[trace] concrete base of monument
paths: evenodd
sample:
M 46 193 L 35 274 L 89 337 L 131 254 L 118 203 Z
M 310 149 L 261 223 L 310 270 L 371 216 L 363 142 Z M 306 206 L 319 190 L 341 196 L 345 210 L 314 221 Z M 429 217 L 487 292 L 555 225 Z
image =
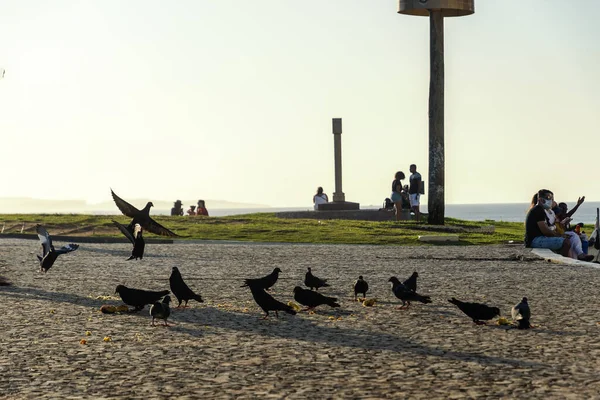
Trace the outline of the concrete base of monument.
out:
M 349 202 L 343 201 L 344 202 L 338 201 L 334 201 L 328 203 L 318 204 L 318 211 L 326 211 L 349 210 L 360 210 L 360 203 Z
M 276 217 L 293 219 L 298 218 L 323 220 L 332 219 L 360 220 L 377 221 L 395 221 L 395 212 L 388 210 L 376 210 L 370 209 L 368 210 L 329 210 L 307 211 L 301 211 L 281 212 L 275 213 Z M 401 220 L 414 220 L 415 218 L 410 212 L 409 210 L 403 210 L 401 214 Z M 426 224 L 427 218 L 427 214 L 421 214 L 421 221 Z

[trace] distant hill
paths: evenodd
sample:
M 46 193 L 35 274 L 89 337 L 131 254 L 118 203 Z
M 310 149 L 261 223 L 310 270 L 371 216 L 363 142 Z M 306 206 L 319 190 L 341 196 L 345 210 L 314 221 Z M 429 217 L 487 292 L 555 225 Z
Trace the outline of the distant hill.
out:
M 5 198 L 0 198 L 0 214 L 23 213 L 58 213 L 91 214 L 118 214 L 120 213 L 113 201 L 108 201 L 91 204 L 84 200 L 53 200 L 17 197 L 9 197 Z M 257 208 L 268 208 L 271 206 L 259 204 L 232 202 L 221 200 L 213 200 L 205 199 L 207 209 L 219 209 L 242 208 L 246 209 Z M 154 206 L 152 210 L 152 214 L 168 214 L 173 206 L 174 201 L 170 201 L 152 200 Z M 127 199 L 128 202 L 140 209 L 144 207 L 149 200 L 147 199 Z M 183 202 L 184 211 L 191 205 L 196 205 L 198 199 L 192 200 L 179 199 Z

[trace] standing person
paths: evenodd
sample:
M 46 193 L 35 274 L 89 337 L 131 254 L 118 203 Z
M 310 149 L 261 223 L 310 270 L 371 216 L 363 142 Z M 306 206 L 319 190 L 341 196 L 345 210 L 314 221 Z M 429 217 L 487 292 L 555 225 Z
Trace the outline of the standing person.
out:
M 195 205 L 191 205 L 189 209 L 187 211 L 188 216 L 195 216 L 196 214 L 195 210 L 196 206 Z
M 318 187 L 317 189 L 317 193 L 313 196 L 314 209 L 318 211 L 318 205 L 321 204 L 328 203 L 328 196 L 323 192 L 323 188 L 322 187 Z
M 545 211 L 551 209 L 554 201 L 553 192 L 546 189 L 540 189 L 537 194 L 533 196 L 531 206 L 527 214 L 525 224 L 525 247 L 532 248 L 545 248 L 553 250 L 559 250 L 562 255 L 567 257 L 571 246 L 569 239 L 563 237 L 553 229 L 552 230 L 548 222 L 548 217 Z
M 392 192 L 390 198 L 394 204 L 396 216 L 396 221 L 399 221 L 401 219 L 402 201 L 402 194 L 403 186 L 401 180 L 405 178 L 405 174 L 401 171 L 397 171 L 394 176 L 395 178 L 392 183 Z
M 420 190 L 422 179 L 421 174 L 417 172 L 417 168 L 415 164 L 410 164 L 410 170 L 411 174 L 409 178 L 409 197 L 411 209 L 415 214 L 416 220 L 418 222 L 420 222 Z
M 205 201 L 203 200 L 198 200 L 198 205 L 196 210 L 196 214 L 198 215 L 209 216 L 207 209 L 205 206 Z
M 183 211 L 182 204 L 181 200 L 177 200 L 174 202 L 174 206 L 171 210 L 171 216 L 183 216 Z

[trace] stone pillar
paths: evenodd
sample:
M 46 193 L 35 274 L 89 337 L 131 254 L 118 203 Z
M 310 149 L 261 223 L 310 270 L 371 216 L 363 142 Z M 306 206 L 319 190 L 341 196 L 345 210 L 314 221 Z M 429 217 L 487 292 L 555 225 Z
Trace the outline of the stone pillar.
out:
M 429 172 L 428 195 L 428 224 L 443 225 L 445 217 L 445 201 L 444 197 L 445 177 L 444 118 L 444 19 L 441 10 L 430 10 L 430 76 L 429 99 Z
M 333 202 L 345 202 L 345 196 L 342 189 L 342 156 L 341 145 L 342 123 L 342 118 L 333 118 L 332 121 L 334 140 L 334 152 L 335 174 L 335 191 L 333 194 Z
M 398 13 L 416 16 L 428 16 L 430 21 L 430 76 L 429 99 L 429 164 L 428 203 L 428 224 L 443 225 L 445 214 L 444 189 L 445 182 L 444 177 L 445 172 L 444 163 L 444 25 L 443 21 L 444 17 L 459 17 L 474 14 L 474 0 L 399 0 Z
M 321 204 L 318 205 L 318 211 L 328 211 L 351 210 L 359 210 L 360 206 L 359 203 L 349 202 L 345 201 L 345 195 L 342 190 L 342 155 L 341 144 L 342 122 L 342 118 L 332 118 L 332 129 L 334 137 L 334 152 L 335 174 L 335 192 L 333 193 L 332 202 Z

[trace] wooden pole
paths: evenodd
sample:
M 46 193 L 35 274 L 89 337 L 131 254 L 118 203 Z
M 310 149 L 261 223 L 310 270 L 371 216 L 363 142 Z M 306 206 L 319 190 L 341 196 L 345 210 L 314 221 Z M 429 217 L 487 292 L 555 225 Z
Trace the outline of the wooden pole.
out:
M 444 47 L 444 21 L 441 10 L 430 10 L 430 77 L 429 100 L 429 172 L 428 195 L 428 224 L 444 225 L 445 210 L 444 189 L 445 178 L 444 165 Z

